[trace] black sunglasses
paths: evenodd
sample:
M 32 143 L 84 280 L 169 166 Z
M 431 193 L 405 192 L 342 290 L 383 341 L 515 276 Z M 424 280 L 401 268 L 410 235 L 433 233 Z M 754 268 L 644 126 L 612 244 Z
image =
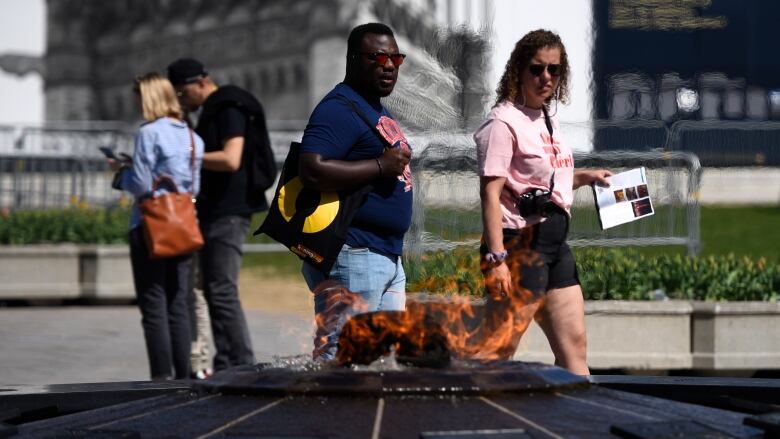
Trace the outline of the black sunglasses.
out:
M 543 64 L 530 64 L 528 67 L 529 71 L 533 76 L 537 77 L 541 75 L 546 69 L 551 76 L 560 76 L 562 71 L 560 64 L 549 64 L 545 65 Z
M 396 67 L 402 65 L 407 54 L 397 53 L 393 54 L 389 54 L 382 52 L 360 52 L 364 55 L 369 59 L 373 61 L 382 66 L 384 66 L 387 62 L 389 58 L 393 63 Z

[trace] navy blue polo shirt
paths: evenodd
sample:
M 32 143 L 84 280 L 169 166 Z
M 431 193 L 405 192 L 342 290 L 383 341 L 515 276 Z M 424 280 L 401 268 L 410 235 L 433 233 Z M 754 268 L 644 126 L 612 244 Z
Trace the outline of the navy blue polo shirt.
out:
M 305 129 L 301 145 L 301 152 L 316 153 L 327 159 L 350 161 L 372 159 L 380 156 L 387 145 L 411 149 L 398 124 L 379 100 L 367 100 L 346 84 L 340 83 L 316 106 Z M 374 190 L 368 194 L 366 202 L 360 207 L 348 230 L 346 244 L 356 247 L 367 247 L 380 253 L 397 256 L 402 254 L 403 238 L 411 223 L 413 197 L 411 172 L 408 166 L 403 175 L 396 178 L 381 178 L 374 182 Z M 343 98 L 347 99 L 356 104 L 376 127 L 379 133 L 372 129 L 353 109 Z M 383 136 L 388 142 L 383 142 L 379 135 Z

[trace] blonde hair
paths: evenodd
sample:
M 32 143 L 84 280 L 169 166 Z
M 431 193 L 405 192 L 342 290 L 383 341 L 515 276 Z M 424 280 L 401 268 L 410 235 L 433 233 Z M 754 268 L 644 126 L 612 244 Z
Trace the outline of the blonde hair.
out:
M 150 122 L 163 117 L 170 117 L 182 120 L 183 112 L 179 103 L 174 89 L 169 80 L 156 72 L 152 72 L 135 78 L 133 90 L 140 95 L 143 119 Z

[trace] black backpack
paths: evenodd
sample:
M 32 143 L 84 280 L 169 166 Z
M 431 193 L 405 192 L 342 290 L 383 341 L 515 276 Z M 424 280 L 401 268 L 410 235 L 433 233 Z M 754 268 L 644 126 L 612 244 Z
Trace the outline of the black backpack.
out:
M 278 172 L 276 161 L 271 145 L 265 122 L 264 114 L 247 113 L 248 121 L 248 125 L 247 136 L 248 144 L 252 146 L 250 150 L 250 160 L 251 166 L 248 168 L 250 181 L 253 189 L 264 193 L 267 189 L 271 188 L 275 182 Z
M 264 112 L 261 103 L 251 94 L 235 85 L 220 86 L 208 100 L 208 107 L 204 106 L 204 112 L 200 118 L 201 123 L 217 115 L 223 108 L 233 107 L 242 112 L 247 118 L 247 131 L 245 135 L 245 147 L 249 149 L 246 156 L 250 160 L 244 165 L 247 166 L 251 192 L 255 195 L 264 197 L 265 191 L 274 185 L 277 176 L 278 170 L 267 129 Z

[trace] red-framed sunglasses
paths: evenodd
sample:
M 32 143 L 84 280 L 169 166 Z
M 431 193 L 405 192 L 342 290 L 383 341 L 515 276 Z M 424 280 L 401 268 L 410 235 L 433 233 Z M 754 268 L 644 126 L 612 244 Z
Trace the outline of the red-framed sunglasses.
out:
M 540 64 L 529 64 L 528 69 L 531 74 L 536 77 L 540 76 L 546 69 L 548 73 L 552 76 L 560 76 L 562 72 L 561 65 L 559 64 L 546 64 L 548 65 Z
M 369 59 L 373 61 L 382 66 L 383 66 L 387 63 L 388 59 L 391 60 L 396 67 L 401 65 L 404 61 L 406 54 L 399 53 L 389 54 L 382 52 L 360 52 L 364 55 Z

